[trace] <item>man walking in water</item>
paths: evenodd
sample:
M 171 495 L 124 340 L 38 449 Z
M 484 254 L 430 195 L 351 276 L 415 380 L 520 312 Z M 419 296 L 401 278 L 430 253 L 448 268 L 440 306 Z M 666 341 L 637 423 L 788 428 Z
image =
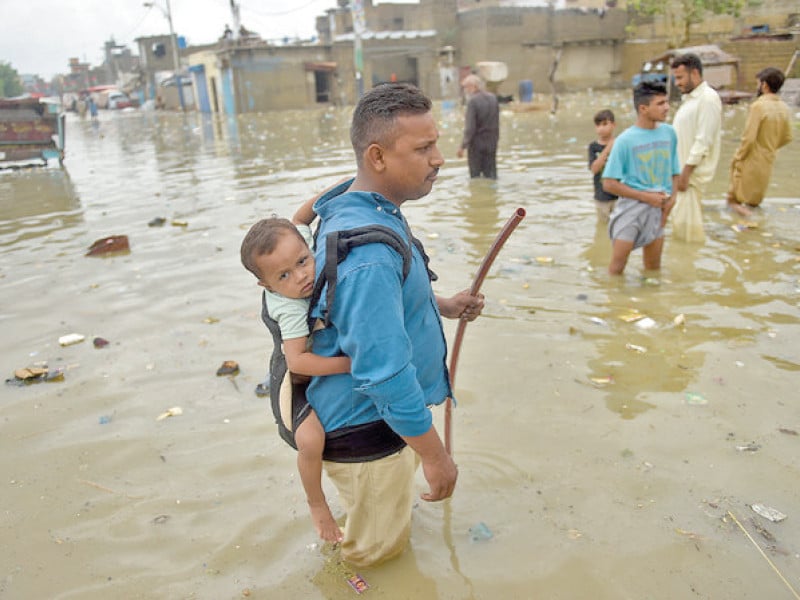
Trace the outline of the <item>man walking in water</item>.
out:
M 486 91 L 483 80 L 476 75 L 472 74 L 464 78 L 461 84 L 467 98 L 467 107 L 463 140 L 457 152 L 457 156 L 461 159 L 466 149 L 468 156 L 468 161 L 471 178 L 484 177 L 491 179 L 497 179 L 496 156 L 499 137 L 499 106 L 497 98 L 494 94 Z
M 742 216 L 750 216 L 749 207 L 759 206 L 764 197 L 770 178 L 777 150 L 792 140 L 791 119 L 789 108 L 781 99 L 778 94 L 784 82 L 784 75 L 778 68 L 768 67 L 757 74 L 758 85 L 757 98 L 751 105 L 740 145 L 732 161 L 730 186 L 727 198 L 728 206 Z
M 414 86 L 394 83 L 376 86 L 361 98 L 353 114 L 351 137 L 357 164 L 356 179 L 324 195 L 313 206 L 321 221 L 318 231 L 316 253 L 317 277 L 325 267 L 329 244 L 338 255 L 338 235 L 357 228 L 378 226 L 394 231 L 411 253 L 409 268 L 404 275 L 402 257 L 385 243 L 370 243 L 354 247 L 334 269 L 338 281 L 332 298 L 331 278 L 311 316 L 329 321 L 328 327 L 314 331 L 313 349 L 322 356 L 347 355 L 351 361 L 351 373 L 313 378 L 306 394 L 326 432 L 326 453 L 339 449 L 347 456 L 325 460 L 325 470 L 336 487 L 347 515 L 341 547 L 342 557 L 355 566 L 370 566 L 401 554 L 409 540 L 414 493 L 414 473 L 419 462 L 430 490 L 420 496 L 426 502 L 450 498 L 456 485 L 457 469 L 436 431 L 429 406 L 442 404 L 452 393 L 445 361 L 446 345 L 440 317 L 473 320 L 483 311 L 483 296 L 462 292 L 447 298 L 434 294 L 426 256 L 412 238 L 411 229 L 403 214 L 404 205 L 429 194 L 444 160 L 437 144 L 439 136 L 430 99 Z

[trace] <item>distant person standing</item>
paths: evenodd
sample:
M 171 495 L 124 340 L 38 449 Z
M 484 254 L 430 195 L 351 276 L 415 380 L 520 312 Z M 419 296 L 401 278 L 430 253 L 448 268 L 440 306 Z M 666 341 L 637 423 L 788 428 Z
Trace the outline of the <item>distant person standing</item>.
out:
M 88 107 L 90 115 L 92 120 L 98 120 L 98 107 L 96 102 L 93 96 L 89 94 L 88 99 Z
M 719 160 L 721 139 L 722 104 L 719 95 L 703 78 L 703 67 L 700 58 L 691 52 L 675 57 L 671 66 L 676 85 L 683 94 L 682 102 L 672 122 L 678 137 L 678 154 L 682 169 L 677 185 L 678 194 L 672 216 L 673 236 L 684 241 L 703 243 L 705 239 L 702 217 L 702 201 L 707 184 L 712 180 Z
M 756 74 L 758 83 L 757 98 L 750 107 L 740 145 L 731 162 L 730 185 L 727 197 L 728 205 L 739 214 L 749 217 L 750 211 L 746 206 L 758 206 L 763 200 L 770 177 L 777 150 L 792 141 L 791 118 L 789 108 L 778 95 L 785 79 L 783 74 L 778 68 L 768 67 Z
M 594 197 L 598 221 L 602 223 L 608 223 L 610 215 L 614 208 L 617 196 L 610 194 L 604 190 L 601 178 L 605 166 L 614 143 L 615 119 L 614 113 L 609 108 L 595 113 L 594 120 L 597 138 L 588 145 L 588 157 L 589 169 L 593 173 Z
M 496 156 L 499 137 L 499 105 L 496 95 L 486 91 L 483 80 L 476 75 L 470 74 L 463 79 L 461 84 L 467 99 L 467 107 L 463 140 L 457 152 L 457 157 L 462 158 L 466 149 L 468 156 L 468 161 L 471 178 L 484 177 L 492 179 L 497 179 L 496 162 Z

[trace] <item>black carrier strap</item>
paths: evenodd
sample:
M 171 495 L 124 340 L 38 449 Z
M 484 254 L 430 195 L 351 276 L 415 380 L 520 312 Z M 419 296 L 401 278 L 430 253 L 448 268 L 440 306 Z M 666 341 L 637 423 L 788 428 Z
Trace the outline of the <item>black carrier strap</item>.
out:
M 371 225 L 352 229 L 329 232 L 326 237 L 326 262 L 315 284 L 310 301 L 309 318 L 311 310 L 319 301 L 326 285 L 326 306 L 322 316 L 325 326 L 329 326 L 329 315 L 333 305 L 338 277 L 338 266 L 347 256 L 352 248 L 373 243 L 383 243 L 395 250 L 403 259 L 402 276 L 404 283 L 410 271 L 412 259 L 411 246 L 397 232 L 388 227 L 377 225 Z M 383 420 L 340 429 L 326 434 L 326 441 L 323 459 L 337 462 L 359 462 L 375 460 L 399 452 L 406 444 Z M 262 295 L 262 319 L 273 338 L 273 351 L 270 359 L 269 378 L 270 403 L 281 438 L 291 446 L 297 448 L 293 432 L 308 414 L 310 408 L 305 396 L 306 384 L 292 384 L 291 415 L 292 421 L 290 429 L 284 421 L 281 413 L 280 390 L 285 377 L 290 376 L 282 348 L 282 338 L 279 325 L 268 313 L 265 291 Z M 412 237 L 407 228 L 408 235 L 422 257 L 430 279 L 434 282 L 438 277 L 428 267 L 429 259 L 420 241 Z
M 322 312 L 322 317 L 325 327 L 329 326 L 329 315 L 333 305 L 338 278 L 338 266 L 348 255 L 352 248 L 374 243 L 382 243 L 394 249 L 403 259 L 402 276 L 403 282 L 409 274 L 412 257 L 409 244 L 395 231 L 389 227 L 378 225 L 371 225 L 347 230 L 331 231 L 326 236 L 326 261 L 315 284 L 310 301 L 311 309 L 317 305 L 327 284 L 325 308 Z
M 273 349 L 270 359 L 268 377 L 267 376 L 271 406 L 280 437 L 296 450 L 297 448 L 293 433 L 295 425 L 303 420 L 299 417 L 304 408 L 308 406 L 305 400 L 305 389 L 302 390 L 302 401 L 295 402 L 296 393 L 295 387 L 301 387 L 292 385 L 292 430 L 284 422 L 281 414 L 280 399 L 280 389 L 285 377 L 289 376 L 286 360 L 282 347 L 282 337 L 279 325 L 269 314 L 266 299 L 266 290 L 262 294 L 262 310 L 261 314 L 262 320 L 273 337 Z M 264 387 L 263 382 L 260 387 Z

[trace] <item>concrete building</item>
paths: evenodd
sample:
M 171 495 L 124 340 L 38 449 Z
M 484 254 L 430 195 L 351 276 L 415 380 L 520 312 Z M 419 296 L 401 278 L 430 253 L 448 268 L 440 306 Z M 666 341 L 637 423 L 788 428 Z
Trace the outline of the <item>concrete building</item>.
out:
M 385 81 L 407 81 L 416 84 L 435 100 L 459 95 L 459 79 L 485 60 L 506 64 L 505 80 L 496 82 L 494 89 L 499 95 L 521 97 L 524 84 L 538 92 L 553 93 L 591 88 L 626 87 L 645 59 L 669 48 L 669 35 L 663 17 L 636 20 L 633 31 L 623 0 L 558 0 L 538 6 L 514 0 L 421 0 L 417 3 L 373 4 L 372 0 L 339 0 L 338 5 L 317 18 L 318 41 L 285 45 L 270 43 L 257 37 L 223 39 L 202 52 L 186 51 L 199 110 L 232 114 L 328 104 L 354 104 L 363 90 Z M 767 15 L 749 13 L 737 18 L 722 15 L 692 26 L 692 44 L 716 43 L 729 53 L 742 57 L 742 79 L 766 65 L 747 60 L 754 52 L 781 68 L 781 57 L 790 57 L 797 46 L 798 34 L 790 32 L 757 41 L 750 37 L 756 22 Z M 792 0 L 766 0 L 780 16 L 771 15 L 766 29 L 786 27 L 800 18 L 789 11 Z M 168 49 L 162 57 L 152 56 L 157 39 L 149 37 L 141 48 L 146 69 L 159 60 L 168 64 L 171 54 Z M 744 38 L 731 38 L 731 32 L 744 34 Z M 169 45 L 170 39 L 164 36 L 161 42 Z

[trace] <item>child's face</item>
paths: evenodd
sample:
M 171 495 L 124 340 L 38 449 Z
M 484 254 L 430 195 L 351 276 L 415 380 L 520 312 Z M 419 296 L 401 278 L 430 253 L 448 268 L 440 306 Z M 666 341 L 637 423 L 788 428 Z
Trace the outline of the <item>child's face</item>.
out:
M 615 122 L 605 119 L 595 125 L 597 137 L 600 139 L 606 139 L 610 138 L 613 134 L 615 127 Z
M 287 231 L 280 238 L 275 249 L 272 253 L 257 256 L 254 261 L 261 276 L 260 285 L 287 298 L 300 299 L 309 297 L 313 290 L 315 270 L 315 261 L 312 253 L 302 238 L 298 235 Z

